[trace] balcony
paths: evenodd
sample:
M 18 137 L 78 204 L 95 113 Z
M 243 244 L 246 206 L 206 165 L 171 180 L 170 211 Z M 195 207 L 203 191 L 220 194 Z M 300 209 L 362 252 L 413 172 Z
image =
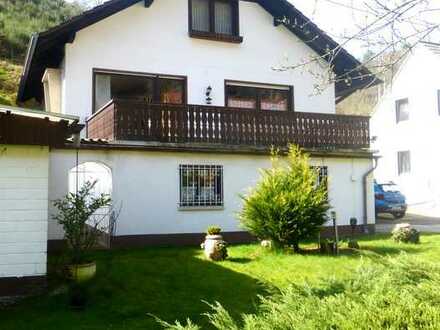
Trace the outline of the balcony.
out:
M 235 146 L 267 148 L 272 146 L 282 148 L 291 143 L 297 144 L 305 148 L 325 150 L 352 149 L 361 149 L 370 148 L 369 117 L 297 112 L 257 111 L 253 110 L 199 105 L 184 105 L 150 104 L 128 100 L 116 100 L 110 102 L 88 119 L 87 124 L 87 134 L 90 139 L 105 139 L 109 141 L 140 142 L 154 142 L 168 144 Z

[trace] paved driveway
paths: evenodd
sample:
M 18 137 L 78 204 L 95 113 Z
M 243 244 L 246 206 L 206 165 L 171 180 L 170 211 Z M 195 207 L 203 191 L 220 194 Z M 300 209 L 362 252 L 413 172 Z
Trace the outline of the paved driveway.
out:
M 391 216 L 385 215 L 380 215 L 377 220 L 376 229 L 377 232 L 382 232 L 384 233 L 391 232 L 395 225 L 399 223 L 410 223 L 413 227 L 422 232 L 433 232 L 440 233 L 440 218 L 434 217 L 429 217 L 410 214 L 407 214 L 404 218 L 396 220 Z

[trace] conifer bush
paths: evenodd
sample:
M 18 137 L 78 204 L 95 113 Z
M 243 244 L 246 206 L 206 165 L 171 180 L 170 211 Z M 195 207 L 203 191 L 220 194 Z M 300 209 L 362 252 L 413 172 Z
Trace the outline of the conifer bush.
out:
M 242 197 L 244 204 L 239 217 L 242 227 L 261 240 L 271 240 L 275 247 L 281 247 L 290 246 L 294 248 L 295 252 L 299 252 L 299 240 L 307 239 L 315 236 L 326 221 L 326 214 L 329 208 L 327 193 L 327 182 L 318 182 L 318 172 L 310 166 L 308 155 L 302 152 L 299 147 L 292 145 L 285 161 L 274 154 L 272 158 L 272 168 L 262 170 L 262 178 L 250 192 Z

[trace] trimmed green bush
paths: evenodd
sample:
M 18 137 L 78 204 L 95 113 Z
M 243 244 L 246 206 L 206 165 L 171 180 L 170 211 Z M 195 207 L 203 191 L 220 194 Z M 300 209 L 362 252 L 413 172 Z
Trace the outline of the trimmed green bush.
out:
M 318 173 L 310 165 L 308 155 L 304 153 L 296 146 L 292 145 L 285 160 L 274 155 L 272 159 L 272 168 L 261 171 L 263 176 L 256 186 L 246 195 L 242 197 L 244 204 L 239 217 L 242 227 L 261 240 L 271 240 L 275 247 L 293 246 L 295 252 L 299 252 L 299 240 L 315 237 L 327 219 L 326 214 L 329 209 L 326 181 L 318 184 Z
M 213 312 L 207 315 L 213 327 L 220 330 L 287 329 L 428 329 L 440 329 L 440 323 L 440 267 L 436 264 L 422 262 L 413 257 L 403 255 L 396 259 L 387 258 L 381 263 L 378 259 L 367 261 L 352 274 L 350 278 L 344 280 L 331 278 L 324 280 L 321 285 L 314 287 L 293 285 L 279 294 L 269 298 L 261 297 L 261 302 L 257 313 L 244 315 L 239 322 L 231 317 L 230 313 L 218 303 L 212 306 Z M 173 325 L 161 322 L 166 329 L 201 329 L 189 322 L 188 327 Z

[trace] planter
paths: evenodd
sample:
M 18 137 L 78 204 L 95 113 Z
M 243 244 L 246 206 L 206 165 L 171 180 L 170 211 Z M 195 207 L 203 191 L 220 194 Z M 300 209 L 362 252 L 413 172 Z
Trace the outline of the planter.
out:
M 95 276 L 96 272 L 96 262 L 91 262 L 91 263 L 75 265 L 69 265 L 68 268 L 69 278 L 78 283 L 87 281 L 91 279 Z
M 218 261 L 225 260 L 227 257 L 227 251 L 226 247 L 227 243 L 224 241 L 222 236 L 220 235 L 207 235 L 203 244 L 204 251 L 206 258 L 207 258 L 214 261 Z

